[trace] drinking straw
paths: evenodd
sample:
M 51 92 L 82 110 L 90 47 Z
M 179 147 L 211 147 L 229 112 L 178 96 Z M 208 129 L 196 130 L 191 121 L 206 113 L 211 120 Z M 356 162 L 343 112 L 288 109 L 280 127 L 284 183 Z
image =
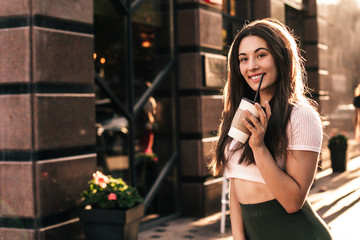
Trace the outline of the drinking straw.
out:
M 263 80 L 263 78 L 265 74 L 264 72 L 261 77 L 261 79 L 259 84 L 258 89 L 255 96 L 254 101 L 255 102 L 256 102 L 258 94 L 260 90 L 261 85 Z

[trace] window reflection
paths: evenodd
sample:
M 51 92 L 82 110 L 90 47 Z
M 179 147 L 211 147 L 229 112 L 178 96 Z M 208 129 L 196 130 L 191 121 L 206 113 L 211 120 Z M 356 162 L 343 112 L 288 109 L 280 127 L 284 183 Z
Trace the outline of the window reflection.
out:
M 165 0 L 145 0 L 142 4 L 136 11 L 133 16 L 132 26 L 133 36 L 134 60 L 134 71 L 135 97 L 138 98 L 147 88 L 160 71 L 161 71 L 172 58 L 171 19 L 171 13 L 169 1 Z
M 94 0 L 94 35 L 95 49 L 94 53 L 95 71 L 103 79 L 104 79 L 109 86 L 123 102 L 124 106 L 128 106 L 127 100 L 128 96 L 127 91 L 128 65 L 127 59 L 128 49 L 128 45 L 126 41 L 127 24 L 127 20 L 126 16 L 119 14 L 122 10 L 116 8 L 107 0 Z M 104 93 L 96 89 L 96 95 L 97 99 L 103 99 L 108 97 Z

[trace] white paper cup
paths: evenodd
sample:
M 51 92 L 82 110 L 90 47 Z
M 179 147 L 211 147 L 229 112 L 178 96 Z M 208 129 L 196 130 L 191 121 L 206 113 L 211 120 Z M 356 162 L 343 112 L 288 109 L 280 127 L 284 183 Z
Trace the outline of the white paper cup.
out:
M 246 118 L 246 115 L 245 110 L 249 110 L 255 117 L 259 118 L 259 115 L 257 110 L 255 107 L 254 102 L 248 99 L 244 98 L 241 101 L 239 106 L 235 114 L 232 122 L 231 127 L 228 133 L 229 136 L 237 140 L 242 143 L 245 143 L 249 137 L 251 133 L 250 132 L 243 123 L 241 119 Z

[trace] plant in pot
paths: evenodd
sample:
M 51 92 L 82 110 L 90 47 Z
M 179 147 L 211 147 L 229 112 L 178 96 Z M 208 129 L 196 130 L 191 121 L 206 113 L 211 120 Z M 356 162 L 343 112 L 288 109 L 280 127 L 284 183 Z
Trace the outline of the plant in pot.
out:
M 81 194 L 81 198 L 83 207 L 79 213 L 80 220 L 84 223 L 86 239 L 89 240 L 98 240 L 102 239 L 113 240 L 128 240 L 137 239 L 140 220 L 144 213 L 144 208 L 143 199 L 140 195 L 137 189 L 126 184 L 121 178 L 115 179 L 109 175 L 107 176 L 98 171 L 93 174 L 93 179 L 89 182 L 88 189 Z
M 329 150 L 330 148 L 331 165 L 334 172 L 342 172 L 346 171 L 347 165 L 347 158 L 346 153 L 347 151 L 348 141 L 347 137 L 343 134 L 337 134 L 329 138 L 328 145 Z

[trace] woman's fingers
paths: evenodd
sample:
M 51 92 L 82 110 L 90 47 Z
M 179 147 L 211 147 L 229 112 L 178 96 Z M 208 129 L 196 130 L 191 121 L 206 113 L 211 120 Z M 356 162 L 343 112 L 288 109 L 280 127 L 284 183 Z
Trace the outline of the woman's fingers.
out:
M 245 111 L 247 119 L 243 119 L 249 124 L 245 125 L 248 126 L 249 130 L 254 128 L 256 129 L 259 128 L 259 130 L 265 131 L 266 128 L 269 120 L 271 116 L 271 108 L 267 100 L 265 103 L 265 112 L 264 110 L 260 105 L 259 103 L 255 103 L 255 108 L 257 109 L 259 116 L 259 118 L 256 118 L 251 112 L 247 110 Z
M 263 126 L 266 127 L 269 120 L 271 116 L 271 108 L 268 102 L 269 101 L 265 101 L 265 107 L 261 107 L 260 104 L 256 103 L 255 102 L 255 106 L 258 112 L 260 121 Z
M 251 147 L 257 146 L 261 144 L 263 144 L 266 128 L 271 115 L 271 110 L 270 106 L 268 102 L 265 102 L 265 112 L 264 109 L 257 103 L 255 103 L 255 106 L 259 114 L 259 118 L 255 117 L 251 112 L 247 110 L 245 111 L 246 115 L 246 118 L 242 119 L 244 124 L 248 129 L 251 133 L 251 137 L 250 138 L 249 143 Z
M 251 132 L 251 135 L 254 135 L 256 131 L 256 128 L 251 124 L 253 123 L 250 123 L 248 119 L 244 118 L 242 119 L 243 123 L 247 129 Z
M 251 133 L 251 135 L 249 141 L 250 147 L 254 147 L 263 144 L 265 132 L 265 129 L 261 124 L 257 118 L 248 111 L 246 111 L 246 118 L 243 119 L 243 123 L 248 129 Z
M 271 113 L 271 109 L 270 105 L 268 101 L 265 101 L 265 107 L 267 118 L 268 119 L 270 119 Z
M 248 124 L 246 126 L 250 125 L 251 127 L 251 129 L 248 127 L 249 130 L 253 129 L 257 129 L 262 128 L 262 125 L 260 121 L 259 123 L 259 121 L 252 113 L 247 110 L 245 111 L 247 118 L 248 119 L 244 119 Z
M 260 122 L 262 125 L 266 125 L 267 123 L 267 119 L 268 119 L 266 114 L 262 107 L 259 105 L 261 104 L 255 103 L 255 106 L 258 112 L 259 116 Z

